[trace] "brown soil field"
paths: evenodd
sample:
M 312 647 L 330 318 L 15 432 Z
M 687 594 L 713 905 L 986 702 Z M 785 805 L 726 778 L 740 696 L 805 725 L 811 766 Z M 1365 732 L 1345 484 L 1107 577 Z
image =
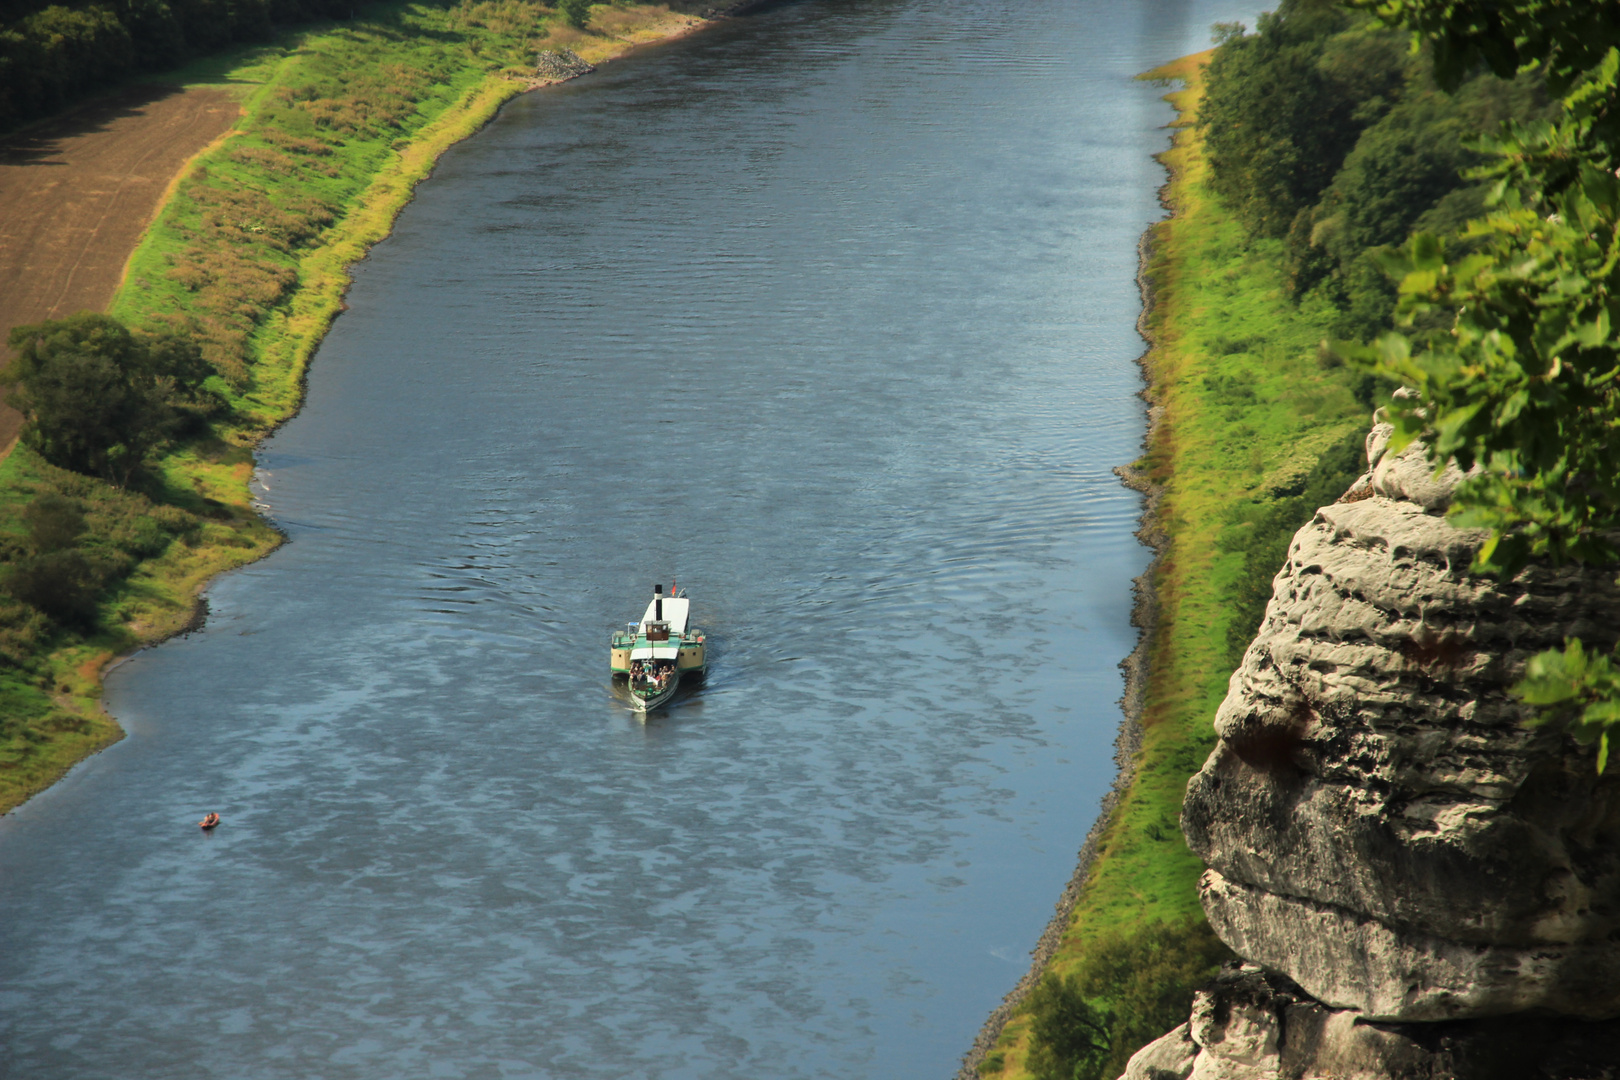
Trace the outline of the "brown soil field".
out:
M 241 113 L 237 101 L 220 89 L 140 86 L 106 97 L 0 141 L 0 361 L 8 358 L 2 342 L 13 327 L 88 310 L 102 310 L 111 301 L 141 234 L 156 215 L 171 184 L 191 158 L 230 129 Z M 10 451 L 21 425 L 20 414 L 0 403 L 0 458 Z

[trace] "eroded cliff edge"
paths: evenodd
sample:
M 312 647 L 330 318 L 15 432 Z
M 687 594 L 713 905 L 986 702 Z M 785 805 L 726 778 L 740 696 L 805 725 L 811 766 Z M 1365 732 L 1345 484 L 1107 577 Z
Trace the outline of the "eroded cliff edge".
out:
M 1607 647 L 1620 635 L 1620 593 L 1613 568 L 1531 567 L 1506 584 L 1468 573 L 1485 533 L 1459 529 L 1443 517 L 1461 473 L 1434 476 L 1419 445 L 1388 454 L 1390 428 L 1380 423 L 1367 438 L 1368 471 L 1336 504 L 1324 507 L 1296 534 L 1261 626 L 1214 719 L 1218 745 L 1188 788 L 1181 821 L 1189 843 L 1210 867 L 1200 883 L 1200 898 L 1216 932 L 1247 962 L 1198 995 L 1188 1023 L 1138 1053 L 1125 1074 L 1130 1080 L 1351 1077 L 1620 1077 L 1620 777 L 1596 774 L 1592 751 L 1552 728 L 1526 728 L 1527 709 L 1508 693 L 1530 656 L 1573 635 Z

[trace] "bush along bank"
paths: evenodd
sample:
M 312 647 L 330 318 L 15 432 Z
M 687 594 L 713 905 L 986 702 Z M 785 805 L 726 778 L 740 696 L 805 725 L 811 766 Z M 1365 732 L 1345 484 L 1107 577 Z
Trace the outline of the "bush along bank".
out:
M 1146 77 L 1185 84 L 1168 98 L 1179 112 L 1172 148 L 1160 157 L 1172 175 L 1162 196 L 1172 216 L 1152 227 L 1144 245 L 1145 334 L 1151 345 L 1143 361 L 1152 420 L 1144 456 L 1125 473 L 1151 495 L 1143 534 L 1159 548 L 1138 608 L 1148 626 L 1138 712 L 1127 732 L 1123 780 L 1087 845 L 1095 851 L 1051 957 L 1027 982 L 1032 987 L 970 1068 L 984 1077 L 1089 1079 L 1118 1077 L 1131 1053 L 1160 1033 L 1153 1030 L 1161 1017 L 1184 1020 L 1192 994 L 1231 955 L 1208 929 L 1194 887 L 1203 868 L 1182 839 L 1179 817 L 1184 787 L 1214 745 L 1209 720 L 1259 619 L 1288 539 L 1316 508 L 1340 496 L 1359 474 L 1371 387 L 1319 347 L 1340 312 L 1329 296 L 1290 297 L 1281 270 L 1284 240 L 1250 234 L 1213 192 L 1204 135 L 1197 124 L 1207 53 L 1149 72 Z
M 141 241 L 107 317 L 17 329 L 14 347 L 43 357 L 17 386 L 32 416 L 21 443 L 0 464 L 0 813 L 10 809 L 122 734 L 99 705 L 101 673 L 114 657 L 184 629 L 198 617 L 197 593 L 213 575 L 264 556 L 281 541 L 251 506 L 252 446 L 299 407 L 305 366 L 344 299 L 350 266 L 381 238 L 444 149 L 479 129 L 514 94 L 703 23 L 703 17 L 669 5 L 598 5 L 588 9 L 583 30 L 534 0 L 463 0 L 441 8 L 394 2 L 357 8 L 349 21 L 284 36 L 271 45 L 198 63 L 173 81 L 222 85 L 242 96 L 244 115 L 231 136 L 195 161 Z M 59 436 L 76 429 L 103 431 L 94 447 Z

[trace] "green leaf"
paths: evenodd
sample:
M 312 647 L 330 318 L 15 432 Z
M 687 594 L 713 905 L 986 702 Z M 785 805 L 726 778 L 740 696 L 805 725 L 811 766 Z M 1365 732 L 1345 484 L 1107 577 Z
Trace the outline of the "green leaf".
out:
M 1602 345 L 1608 340 L 1610 333 L 1610 323 L 1608 310 L 1600 310 L 1595 320 L 1578 324 L 1572 335 L 1575 341 L 1584 348 L 1596 348 Z

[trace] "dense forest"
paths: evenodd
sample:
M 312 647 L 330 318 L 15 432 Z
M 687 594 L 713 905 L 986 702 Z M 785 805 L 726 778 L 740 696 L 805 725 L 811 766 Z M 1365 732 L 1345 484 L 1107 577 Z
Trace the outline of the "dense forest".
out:
M 1480 139 L 1498 133 L 1506 122 L 1551 118 L 1553 110 L 1538 72 L 1507 80 L 1477 69 L 1448 92 L 1435 84 L 1432 50 L 1411 51 L 1408 35 L 1340 5 L 1286 1 L 1250 35 L 1233 25 L 1219 28 L 1224 40 L 1211 62 L 1202 117 L 1215 189 L 1251 234 L 1285 239 L 1287 289 L 1296 296 L 1323 290 L 1341 312 L 1335 336 L 1367 339 L 1390 328 L 1396 300 L 1395 284 L 1379 265 L 1378 256 L 1416 231 L 1451 232 L 1483 213 L 1490 184 L 1470 175 L 1486 160 Z
M 351 16 L 354 0 L 113 0 L 106 2 L 47 3 L 42 0 L 0 0 L 0 131 L 9 130 L 49 114 L 84 93 L 136 75 L 172 68 L 192 57 L 237 43 L 267 40 L 276 24 Z

